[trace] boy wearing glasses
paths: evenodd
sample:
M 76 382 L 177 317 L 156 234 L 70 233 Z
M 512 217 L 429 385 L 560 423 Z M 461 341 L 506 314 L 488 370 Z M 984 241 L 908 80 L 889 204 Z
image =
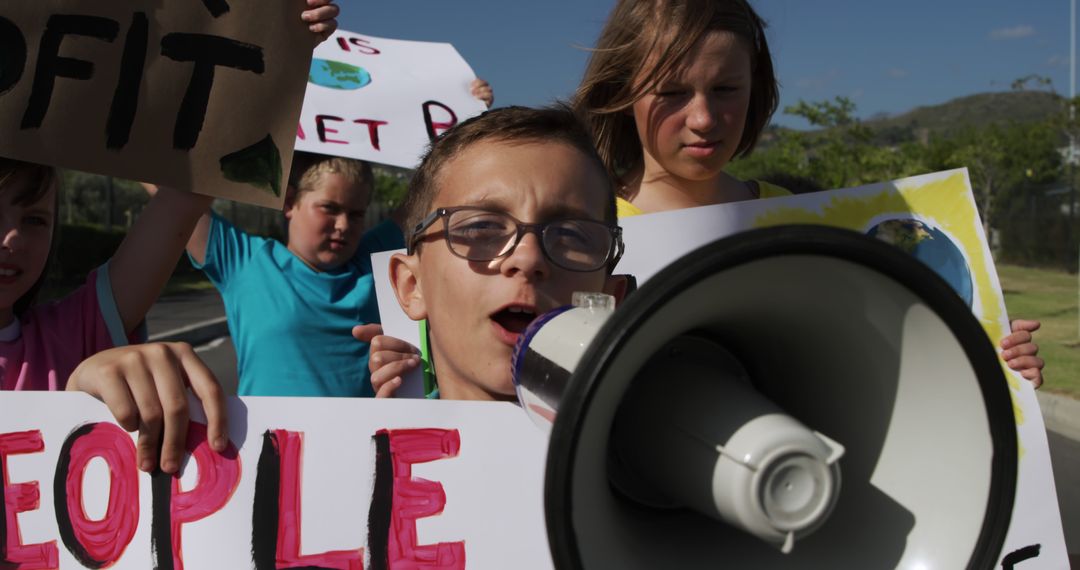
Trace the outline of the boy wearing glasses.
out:
M 441 399 L 508 400 L 515 398 L 510 373 L 510 357 L 519 336 L 535 316 L 569 302 L 574 291 L 607 291 L 621 296 L 625 281 L 609 275 L 622 252 L 621 231 L 615 224 L 615 200 L 612 184 L 587 134 L 569 110 L 511 107 L 491 111 L 456 126 L 435 142 L 412 180 L 406 204 L 409 252 L 391 257 L 389 272 L 398 302 L 410 319 L 428 321 L 430 349 Z M 419 364 L 416 349 L 401 340 L 380 335 L 372 340 L 372 383 L 380 396 L 389 396 L 400 383 L 399 375 Z

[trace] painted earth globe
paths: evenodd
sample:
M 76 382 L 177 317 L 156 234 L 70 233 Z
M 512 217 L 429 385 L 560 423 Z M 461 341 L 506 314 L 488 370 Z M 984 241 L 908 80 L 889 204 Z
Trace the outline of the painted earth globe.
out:
M 370 73 L 363 68 L 349 64 L 330 60 L 318 59 L 313 59 L 309 75 L 309 82 L 318 85 L 329 88 L 343 90 L 354 90 L 359 89 L 371 83 L 372 79 Z
M 944 232 L 924 221 L 910 218 L 883 221 L 870 229 L 867 235 L 889 243 L 912 255 L 930 267 L 950 285 L 970 308 L 973 303 L 973 281 L 967 261 L 960 248 Z

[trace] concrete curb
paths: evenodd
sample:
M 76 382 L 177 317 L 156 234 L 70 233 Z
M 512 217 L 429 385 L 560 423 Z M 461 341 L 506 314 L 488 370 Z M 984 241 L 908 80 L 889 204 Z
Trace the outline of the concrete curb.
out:
M 226 316 L 216 318 L 206 320 L 149 336 L 148 340 L 154 342 L 185 342 L 193 346 L 198 346 L 209 342 L 215 339 L 229 335 Z
M 1036 393 L 1046 428 L 1076 442 L 1080 442 L 1080 401 L 1061 395 L 1037 391 Z

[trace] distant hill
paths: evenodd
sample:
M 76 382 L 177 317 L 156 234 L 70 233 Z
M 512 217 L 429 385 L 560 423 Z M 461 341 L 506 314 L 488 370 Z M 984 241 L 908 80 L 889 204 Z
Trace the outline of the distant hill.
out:
M 873 128 L 880 143 L 886 144 L 918 139 L 922 133 L 945 134 L 973 126 L 978 127 L 993 123 L 1024 122 L 1043 120 L 1062 110 L 1063 98 L 1059 95 L 1043 91 L 1007 91 L 976 94 L 955 99 L 936 105 L 922 106 L 894 116 L 878 116 L 863 120 L 863 124 Z M 770 137 L 766 134 L 762 142 L 767 146 Z M 784 130 L 784 127 L 774 127 L 769 130 Z
M 926 128 L 933 132 L 950 132 L 970 126 L 983 126 L 990 123 L 1002 123 L 1011 121 L 1024 122 L 1043 120 L 1062 110 L 1063 100 L 1061 96 L 1043 91 L 1009 91 L 1005 92 L 983 93 L 954 99 L 938 105 L 918 107 L 905 113 L 891 117 L 870 119 L 863 122 L 867 125 L 879 129 L 901 128 L 905 129 Z

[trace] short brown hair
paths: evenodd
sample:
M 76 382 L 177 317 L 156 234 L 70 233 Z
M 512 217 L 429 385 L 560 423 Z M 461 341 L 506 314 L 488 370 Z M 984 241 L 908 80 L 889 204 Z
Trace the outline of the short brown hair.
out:
M 407 242 L 411 242 L 413 230 L 429 212 L 432 207 L 439 182 L 438 178 L 445 165 L 473 144 L 484 141 L 492 141 L 512 143 L 549 142 L 564 143 L 581 152 L 596 164 L 603 176 L 608 197 L 605 203 L 604 222 L 614 222 L 616 218 L 614 189 L 613 185 L 585 127 L 571 109 L 565 105 L 557 105 L 539 109 L 516 106 L 494 109 L 456 125 L 433 141 L 413 177 L 403 206 L 406 212 L 405 227 Z
M 17 176 L 24 176 L 28 177 L 27 183 L 22 191 L 12 199 L 12 203 L 20 205 L 29 205 L 38 201 L 48 193 L 56 184 L 56 170 L 51 166 L 42 165 L 0 157 L 0 191 Z
M 10 159 L 0 157 L 0 192 L 5 191 L 5 187 L 17 177 L 26 176 L 25 186 L 12 199 L 13 204 L 27 206 L 38 202 L 57 186 L 58 179 L 55 167 Z M 59 228 L 57 207 L 58 203 L 54 202 L 54 214 L 51 247 L 42 273 L 28 291 L 18 298 L 13 307 L 13 312 L 17 318 L 22 316 L 33 304 L 46 279 L 57 242 Z
M 736 157 L 750 154 L 778 105 L 779 93 L 771 56 L 764 31 L 765 23 L 754 11 L 747 0 L 619 0 L 602 31 L 574 99 L 575 110 L 581 115 L 591 131 L 598 151 L 612 177 L 617 180 L 626 172 L 642 163 L 643 153 L 633 118 L 624 112 L 638 100 L 672 75 L 701 38 L 710 31 L 730 31 L 746 43 L 750 50 L 752 71 L 750 102 L 743 134 L 735 153 Z M 639 77 L 646 77 L 647 81 L 634 81 Z
M 296 198 L 307 192 L 312 191 L 323 173 L 338 173 L 349 181 L 374 189 L 375 184 L 373 171 L 370 163 L 356 159 L 325 155 L 301 151 L 294 152 L 289 179 L 289 185 L 296 189 Z

